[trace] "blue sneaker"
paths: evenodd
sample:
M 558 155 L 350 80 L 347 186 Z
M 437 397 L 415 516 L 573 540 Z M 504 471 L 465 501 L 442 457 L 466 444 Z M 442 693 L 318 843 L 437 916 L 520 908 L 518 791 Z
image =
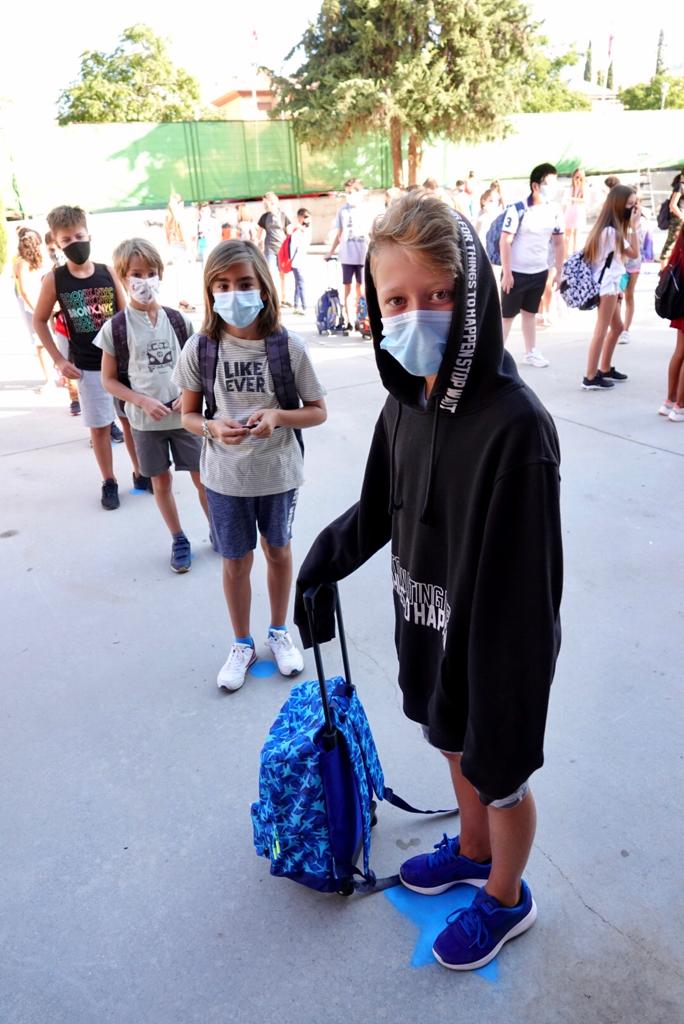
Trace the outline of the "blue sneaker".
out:
M 476 894 L 472 904 L 449 915 L 447 919 L 447 926 L 438 936 L 433 947 L 433 954 L 439 963 L 452 970 L 474 970 L 487 964 L 498 954 L 504 943 L 528 930 L 536 922 L 537 908 L 527 884 L 522 880 L 520 901 L 514 908 L 504 906 L 483 888 Z
M 460 854 L 460 840 L 458 836 L 449 839 L 445 833 L 441 842 L 435 845 L 435 853 L 418 855 L 407 860 L 401 866 L 399 874 L 401 883 L 410 890 L 427 895 L 439 895 L 456 884 L 465 883 L 480 887 L 485 885 L 491 870 L 491 862 L 481 863 L 472 860 Z
M 172 570 L 177 573 L 184 573 L 190 570 L 191 566 L 191 547 L 188 539 L 182 532 L 173 538 L 170 565 Z

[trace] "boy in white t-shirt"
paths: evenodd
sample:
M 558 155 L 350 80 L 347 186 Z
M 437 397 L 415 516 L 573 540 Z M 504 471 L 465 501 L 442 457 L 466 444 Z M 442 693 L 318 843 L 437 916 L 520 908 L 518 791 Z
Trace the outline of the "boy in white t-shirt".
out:
M 530 175 L 530 194 L 523 212 L 514 205 L 507 207 L 501 235 L 500 247 L 502 271 L 501 284 L 501 297 L 504 343 L 508 337 L 514 319 L 520 312 L 525 351 L 523 362 L 527 365 L 540 368 L 548 366 L 548 361 L 536 347 L 536 316 L 546 284 L 549 266 L 549 242 L 553 239 L 556 270 L 556 280 L 560 281 L 563 259 L 563 229 L 560 209 L 555 200 L 557 184 L 557 170 L 551 163 L 543 163 L 534 168 Z
M 332 258 L 339 244 L 342 279 L 344 291 L 343 302 L 346 325 L 348 330 L 353 330 L 360 299 L 364 294 L 364 269 L 367 251 L 370 226 L 368 211 L 364 207 L 364 196 L 362 182 L 356 177 L 345 182 L 346 203 L 337 211 L 335 223 L 336 231 L 327 257 Z M 349 305 L 352 283 L 356 279 L 355 294 L 354 317 L 350 316 Z
M 191 569 L 191 549 L 189 540 L 182 529 L 172 488 L 171 460 L 177 471 L 189 471 L 197 489 L 201 505 L 208 519 L 207 499 L 200 477 L 201 441 L 182 426 L 180 389 L 171 378 L 185 340 L 194 332 L 191 322 L 178 311 L 160 306 L 157 299 L 164 263 L 156 248 L 141 237 L 123 241 L 113 253 L 113 263 L 118 277 L 127 290 L 130 304 L 102 327 L 93 344 L 102 350 L 102 383 L 107 392 L 125 403 L 125 413 L 130 425 L 142 473 L 151 479 L 154 496 L 161 515 L 172 536 L 171 569 L 178 574 Z M 122 341 L 129 357 L 127 367 L 121 365 Z

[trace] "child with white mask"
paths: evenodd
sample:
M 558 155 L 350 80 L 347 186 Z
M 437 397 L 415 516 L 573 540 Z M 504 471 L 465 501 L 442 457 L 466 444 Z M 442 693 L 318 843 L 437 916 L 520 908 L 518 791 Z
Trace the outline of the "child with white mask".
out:
M 173 377 L 182 392 L 183 426 L 203 439 L 200 472 L 207 494 L 214 543 L 223 559 L 223 586 L 234 636 L 227 659 L 217 676 L 217 687 L 231 692 L 240 688 L 257 657 L 250 624 L 251 600 L 251 572 L 258 533 L 266 561 L 270 616 L 266 642 L 282 676 L 291 676 L 303 670 L 303 657 L 292 640 L 286 624 L 292 581 L 291 533 L 298 490 L 303 481 L 303 456 L 296 432 L 326 421 L 324 393 L 302 340 L 281 326 L 279 298 L 265 257 L 252 241 L 229 240 L 218 245 L 207 258 L 204 271 L 205 316 L 200 335 L 194 335 L 184 348 Z M 290 402 L 283 402 L 283 383 L 288 394 Z
M 93 343 L 102 349 L 102 381 L 104 388 L 122 403 L 129 422 L 143 477 L 134 478 L 134 487 L 152 490 L 161 515 L 172 537 L 170 568 L 177 573 L 186 573 L 191 567 L 191 545 L 182 528 L 172 488 L 171 461 L 177 471 L 189 471 L 197 490 L 202 508 L 207 515 L 206 495 L 200 480 L 199 465 L 201 443 L 182 426 L 180 410 L 180 390 L 171 378 L 184 344 L 193 331 L 192 323 L 178 310 L 160 306 L 158 302 L 163 265 L 159 252 L 146 239 L 134 238 L 122 242 L 113 253 L 114 267 L 128 294 L 129 306 L 108 320 Z

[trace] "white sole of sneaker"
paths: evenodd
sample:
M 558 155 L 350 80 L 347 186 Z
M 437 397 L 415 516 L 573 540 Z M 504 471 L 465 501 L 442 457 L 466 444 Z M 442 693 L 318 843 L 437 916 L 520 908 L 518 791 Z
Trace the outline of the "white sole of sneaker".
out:
M 401 884 L 406 888 L 417 893 L 424 895 L 433 896 L 440 895 L 456 885 L 461 884 L 468 884 L 480 888 L 484 887 L 487 883 L 487 879 L 471 878 L 465 878 L 439 886 L 430 888 L 420 887 L 409 883 L 404 880 L 400 872 L 399 876 Z
M 217 687 L 228 692 L 234 692 L 240 689 L 244 685 L 245 679 L 244 679 L 236 685 L 230 685 L 224 682 L 222 683 L 217 678 Z M 245 676 L 250 667 L 254 664 L 257 659 L 257 655 L 255 651 L 245 670 Z
M 175 573 L 179 574 L 183 574 L 190 571 L 191 566 L 190 565 L 177 568 L 173 566 L 170 566 L 171 570 Z
M 535 922 L 537 918 L 537 908 L 533 899 L 531 908 L 527 915 L 513 928 L 500 941 L 486 956 L 477 961 L 467 964 L 451 964 L 444 961 L 437 953 L 433 947 L 432 951 L 435 958 L 440 964 L 448 969 L 460 971 L 475 970 L 486 965 L 497 956 L 504 944 L 508 941 L 522 934 L 530 928 Z

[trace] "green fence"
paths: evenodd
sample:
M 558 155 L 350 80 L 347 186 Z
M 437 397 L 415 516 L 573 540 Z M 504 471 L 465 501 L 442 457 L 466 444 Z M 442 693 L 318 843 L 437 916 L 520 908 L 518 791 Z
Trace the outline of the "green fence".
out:
M 312 151 L 295 141 L 292 124 L 286 121 L 230 122 L 219 121 L 160 124 L 121 124 L 54 126 L 28 132 L 0 131 L 0 192 L 8 210 L 16 210 L 19 202 L 28 216 L 42 214 L 58 203 L 78 203 L 93 212 L 166 206 L 170 190 L 177 190 L 186 201 L 237 199 L 259 197 L 269 190 L 284 196 L 338 190 L 346 178 L 359 175 L 369 189 L 389 187 L 392 176 L 388 139 L 379 135 L 361 136 L 329 151 Z M 549 160 L 564 174 L 581 164 L 589 172 L 631 171 L 637 167 L 666 168 L 682 165 L 684 158 L 684 111 L 625 112 L 607 109 L 601 113 L 521 114 L 511 118 L 512 131 L 506 138 L 474 146 L 439 140 L 425 147 L 423 172 L 450 186 L 472 167 L 481 179 L 526 177 L 533 164 Z

